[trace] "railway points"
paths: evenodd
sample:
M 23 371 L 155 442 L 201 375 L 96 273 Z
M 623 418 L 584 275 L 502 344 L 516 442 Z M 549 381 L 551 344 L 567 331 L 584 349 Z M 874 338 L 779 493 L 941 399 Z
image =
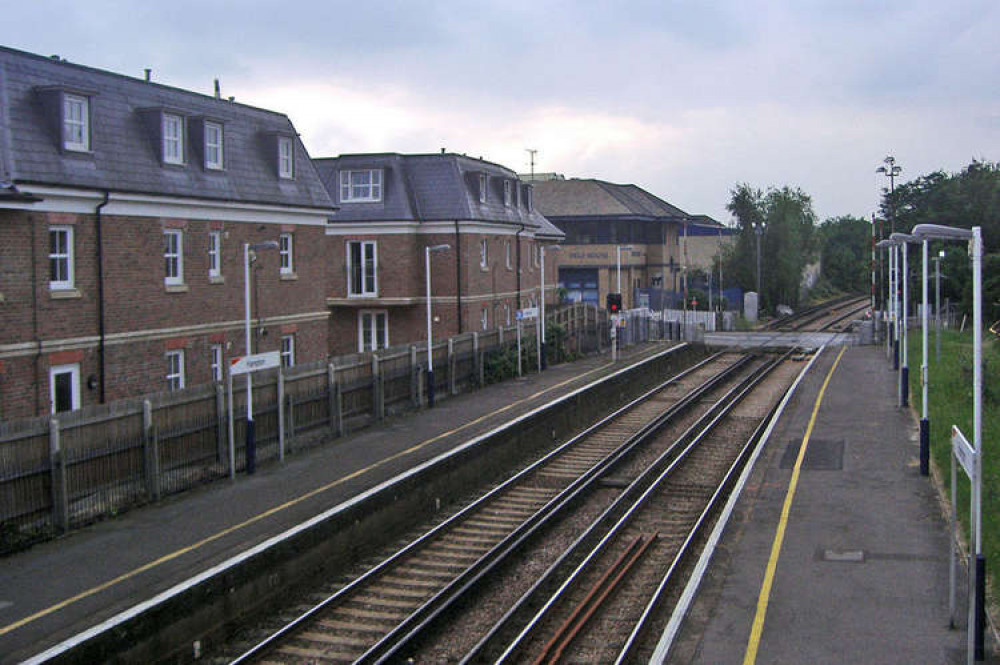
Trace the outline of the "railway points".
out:
M 943 662 L 958 662 L 965 633 L 940 628 L 941 583 L 947 589 L 945 528 L 935 516 L 934 492 L 910 464 L 914 451 L 906 416 L 891 401 L 891 373 L 876 347 L 840 346 L 855 339 L 847 330 L 821 339 L 816 331 L 767 330 L 723 350 L 651 347 L 615 367 L 598 357 L 518 382 L 447 401 L 431 412 L 393 421 L 377 432 L 362 433 L 352 447 L 319 459 L 297 460 L 245 482 L 188 495 L 15 556 L 0 600 L 15 599 L 0 610 L 0 663 L 36 656 L 33 662 L 82 662 L 74 648 L 104 630 L 128 640 L 131 620 L 171 598 L 227 596 L 237 605 L 243 567 L 261 566 L 280 549 L 298 549 L 309 530 L 337 515 L 360 522 L 364 513 L 389 514 L 415 499 L 427 506 L 419 520 L 408 515 L 396 535 L 300 597 L 280 564 L 260 582 L 287 601 L 236 629 L 230 643 L 179 638 L 181 627 L 156 639 L 188 639 L 171 658 L 200 656 L 204 662 L 524 662 L 537 658 L 542 647 L 583 662 L 742 662 L 753 644 L 755 662 L 840 662 L 845 634 L 854 660 L 892 662 L 894 654 L 934 653 Z M 473 462 L 473 450 L 491 450 L 489 488 L 501 503 L 479 507 L 460 501 L 442 507 L 431 469 L 443 468 L 469 498 L 483 493 L 460 470 Z M 633 392 L 609 422 L 569 426 L 573 417 L 597 418 L 597 406 L 580 387 L 602 380 L 602 402 Z M 523 453 L 525 440 L 538 447 L 532 462 L 514 462 L 520 485 L 498 483 L 497 465 Z M 32 598 L 32 574 L 41 568 L 68 570 L 68 578 Z M 662 380 L 629 378 L 622 366 L 661 362 Z M 410 546 L 424 522 L 452 540 Z M 297 614 L 306 614 L 300 634 L 272 639 Z M 774 547 L 781 499 L 788 502 L 783 546 Z M 396 568 L 382 568 L 376 553 L 392 551 L 405 544 Z M 774 347 L 780 342 L 817 342 L 784 358 Z M 547 403 L 563 404 L 552 425 L 537 414 Z M 362 533 L 326 534 L 347 550 Z M 801 448 L 796 495 L 788 493 L 795 456 Z M 650 521 L 632 499 L 641 496 L 659 517 Z M 804 328 L 834 325 L 836 315 L 825 315 Z M 196 603 L 187 621 L 209 620 Z M 703 460 L 688 471 L 680 462 L 686 455 Z M 761 591 L 766 569 L 774 577 L 769 593 Z M 830 385 L 822 405 L 817 395 L 826 376 Z M 510 427 L 521 428 L 506 438 L 488 438 Z M 762 552 L 778 551 L 769 569 Z M 119 662 L 144 662 L 126 651 Z M 114 553 L 91 564 L 94 551 Z M 709 512 L 693 506 L 711 497 Z M 878 637 L 882 652 L 865 646 Z M 329 565 L 351 558 L 335 554 Z

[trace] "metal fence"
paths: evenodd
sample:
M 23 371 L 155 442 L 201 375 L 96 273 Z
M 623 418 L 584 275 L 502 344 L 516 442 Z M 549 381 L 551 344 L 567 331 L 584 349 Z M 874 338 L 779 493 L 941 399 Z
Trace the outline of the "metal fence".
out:
M 36 418 L 0 423 L 0 553 L 5 552 L 206 482 L 223 478 L 245 469 L 246 398 L 245 377 L 236 376 L 230 396 L 222 384 L 212 384 Z M 333 358 L 327 361 L 253 374 L 253 395 L 258 461 L 283 458 L 286 453 L 320 444 L 398 412 L 421 407 L 425 398 L 426 345 L 415 345 Z M 467 333 L 437 343 L 433 346 L 436 394 L 443 398 L 484 385 L 488 368 L 493 381 L 510 376 L 489 366 L 493 358 L 517 352 L 518 325 L 477 333 Z M 575 304 L 553 310 L 548 316 L 549 362 L 608 349 L 609 342 L 607 313 L 591 305 Z M 524 324 L 520 329 L 522 371 L 535 371 L 536 325 Z

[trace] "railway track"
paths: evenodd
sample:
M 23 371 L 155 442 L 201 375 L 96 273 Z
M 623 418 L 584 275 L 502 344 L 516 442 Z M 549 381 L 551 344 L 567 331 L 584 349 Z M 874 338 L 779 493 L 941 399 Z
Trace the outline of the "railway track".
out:
M 866 296 L 847 296 L 802 310 L 791 316 L 778 319 L 769 323 L 767 329 L 777 331 L 811 331 L 840 330 L 837 326 L 850 319 L 870 306 L 870 298 Z
M 423 623 L 436 617 L 480 578 L 518 548 L 520 543 L 558 516 L 579 495 L 586 492 L 652 434 L 680 415 L 706 408 L 698 401 L 720 384 L 760 362 L 745 354 L 720 353 L 677 375 L 639 399 L 602 420 L 383 561 L 237 657 L 232 662 L 280 662 L 284 663 L 373 662 L 392 654 Z
M 697 512 L 693 505 L 722 490 L 711 489 L 708 472 L 676 471 L 675 464 L 706 465 L 715 454 L 700 443 L 710 431 L 735 433 L 746 450 L 745 433 L 760 426 L 767 413 L 739 414 L 748 395 L 761 393 L 761 382 L 788 364 L 769 356 L 723 352 L 705 359 L 598 422 L 349 581 L 314 593 L 316 601 L 276 620 L 281 626 L 250 645 L 245 641 L 229 654 L 213 658 L 212 662 L 307 664 L 361 662 L 493 662 L 500 644 L 531 619 L 523 615 L 539 603 L 535 595 L 570 580 L 572 568 L 588 557 L 583 551 L 597 546 L 627 513 L 637 497 L 660 493 L 658 473 L 669 466 L 673 495 L 657 510 L 670 518 L 629 526 L 605 557 L 620 555 L 629 540 L 636 545 L 628 573 L 604 563 L 591 570 L 610 579 L 645 579 L 648 561 L 661 561 L 685 542 L 675 529 L 688 529 Z M 630 597 L 614 589 L 591 611 L 587 626 L 602 625 L 601 613 Z M 576 649 L 594 639 L 579 631 L 567 644 Z M 684 480 L 684 473 L 708 476 Z M 718 465 L 733 468 L 733 460 Z M 773 394 L 763 401 L 777 403 Z

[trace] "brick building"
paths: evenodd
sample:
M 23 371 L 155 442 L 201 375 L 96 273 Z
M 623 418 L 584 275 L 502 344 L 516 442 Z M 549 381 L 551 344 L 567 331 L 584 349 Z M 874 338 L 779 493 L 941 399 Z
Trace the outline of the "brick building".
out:
M 512 170 L 482 160 L 445 152 L 425 155 L 365 154 L 314 160 L 339 213 L 325 231 L 334 242 L 329 249 L 330 264 L 337 267 L 326 300 L 331 310 L 330 335 L 333 353 L 357 352 L 426 339 L 425 247 L 447 244 L 449 249 L 431 254 L 431 272 L 435 338 L 513 324 L 518 309 L 538 305 L 541 285 L 540 247 L 559 241 L 563 235 L 534 208 L 532 185 L 521 182 Z M 550 255 L 546 262 L 546 302 L 555 302 L 555 271 Z
M 279 248 L 258 252 L 252 272 L 256 351 L 281 350 L 286 363 L 323 359 L 329 353 L 330 314 L 325 286 L 343 277 L 325 253 L 327 223 L 336 210 L 290 120 L 284 115 L 162 85 L 0 47 L 0 419 L 28 416 L 212 381 L 232 356 L 244 355 L 243 243 L 276 242 Z

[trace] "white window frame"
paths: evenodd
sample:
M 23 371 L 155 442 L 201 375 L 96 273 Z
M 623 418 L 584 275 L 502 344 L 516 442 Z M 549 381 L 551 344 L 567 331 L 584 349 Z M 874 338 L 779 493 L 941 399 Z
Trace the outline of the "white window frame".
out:
M 512 197 L 511 188 L 512 184 L 510 180 L 504 180 L 504 203 L 505 207 L 511 207 Z
M 509 303 L 504 303 L 504 318 L 506 326 L 511 326 L 511 308 Z
M 80 367 L 79 363 L 73 363 L 71 364 L 57 365 L 49 368 L 50 406 L 50 414 L 56 414 L 56 379 L 57 375 L 70 374 L 70 387 L 71 411 L 79 409 L 81 405 L 80 374 Z
M 180 115 L 169 113 L 162 113 L 162 147 L 164 163 L 181 165 L 185 164 L 184 135 L 184 118 Z
M 284 232 L 279 235 L 279 273 L 282 275 L 289 275 L 294 274 L 294 234 L 290 232 Z
M 210 121 L 205 121 L 203 133 L 204 142 L 205 169 L 222 170 L 224 166 L 224 132 L 222 123 Z
M 483 306 L 481 310 L 481 330 L 484 331 L 488 330 L 489 320 L 489 310 L 487 306 Z
M 505 265 L 508 270 L 513 270 L 513 261 L 512 257 L 511 244 L 510 240 L 505 240 Z
M 283 335 L 280 340 L 280 350 L 281 366 L 284 368 L 289 368 L 295 365 L 295 334 L 289 334 L 287 335 Z
M 166 229 L 163 231 L 164 239 L 164 283 L 168 286 L 184 285 L 184 274 L 183 231 L 179 229 Z M 171 238 L 176 239 L 175 247 L 171 247 Z M 175 271 L 171 271 L 171 264 L 175 267 Z
M 222 231 L 210 231 L 208 237 L 209 242 L 208 249 L 209 269 L 208 273 L 210 278 L 218 278 L 222 276 L 222 257 L 221 253 L 222 241 Z
M 293 138 L 286 136 L 279 136 L 277 144 L 278 174 L 280 178 L 289 179 L 294 178 L 294 147 Z
M 533 245 L 533 264 L 535 268 L 540 267 L 540 246 L 536 241 Z
M 222 344 L 212 344 L 210 347 L 210 364 L 212 380 L 215 382 L 220 382 L 224 380 L 224 357 Z
M 389 347 L 389 322 L 387 310 L 360 310 L 358 314 L 358 352 L 360 353 Z M 378 330 L 377 322 L 379 316 L 383 317 L 384 322 L 383 337 L 381 343 L 377 340 Z M 364 322 L 367 317 L 371 320 L 370 333 L 370 339 L 366 339 Z
M 167 382 L 167 390 L 172 392 L 184 389 L 185 385 L 185 356 L 183 348 L 166 352 L 165 357 L 167 368 L 165 378 Z
M 486 203 L 488 199 L 487 193 L 488 185 L 488 175 L 482 172 L 479 176 L 479 199 L 480 203 Z
M 49 289 L 54 291 L 59 290 L 71 290 L 75 288 L 74 226 L 49 226 Z M 53 251 L 52 242 L 54 234 L 65 238 L 65 251 Z M 65 279 L 52 279 L 53 265 L 65 265 L 65 275 L 61 275 Z
M 63 144 L 65 151 L 88 152 L 90 148 L 90 101 L 88 97 L 68 93 L 63 95 Z
M 383 169 L 340 170 L 340 200 L 345 203 L 362 202 L 381 202 L 383 198 Z
M 526 208 L 528 212 L 532 212 L 533 208 L 533 202 L 532 187 L 529 185 L 524 187 L 524 192 Z
M 348 292 L 348 297 L 378 297 L 378 249 L 376 241 L 347 241 Z M 360 270 L 360 290 L 356 289 L 355 274 L 356 270 Z M 354 247 L 359 247 L 360 259 L 360 265 L 356 265 Z M 367 248 L 371 248 L 371 259 L 367 257 Z
M 488 238 L 482 238 L 480 242 L 480 267 L 484 269 L 488 268 L 488 260 L 489 256 L 488 247 Z

